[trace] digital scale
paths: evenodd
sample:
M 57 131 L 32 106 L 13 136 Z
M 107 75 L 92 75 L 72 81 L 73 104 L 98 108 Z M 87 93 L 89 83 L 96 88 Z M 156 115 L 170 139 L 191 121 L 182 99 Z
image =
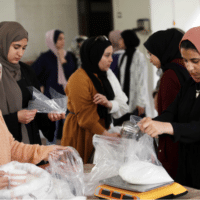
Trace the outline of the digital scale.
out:
M 111 200 L 122 199 L 142 200 L 151 199 L 170 199 L 174 198 L 179 197 L 188 193 L 187 189 L 185 188 L 181 185 L 175 182 L 171 182 L 159 184 L 142 185 L 130 184 L 122 179 L 120 176 L 113 176 L 115 177 L 108 178 L 101 181 L 99 183 L 103 185 L 99 185 L 96 189 L 94 195 L 102 199 L 107 199 Z

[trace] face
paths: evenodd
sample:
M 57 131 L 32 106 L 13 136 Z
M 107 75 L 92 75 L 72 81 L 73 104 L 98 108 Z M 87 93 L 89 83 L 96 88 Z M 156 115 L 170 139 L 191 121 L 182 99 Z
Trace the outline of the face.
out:
M 187 49 L 181 48 L 181 54 L 184 60 L 185 66 L 190 74 L 194 81 L 198 83 L 200 82 L 200 55 L 196 50 L 192 49 Z
M 65 37 L 63 33 L 60 33 L 56 43 L 56 48 L 59 49 L 63 49 L 65 45 Z
M 161 67 L 161 63 L 159 59 L 157 58 L 159 57 L 157 57 L 148 51 L 147 51 L 150 63 L 152 63 L 155 67 L 159 69 Z
M 119 46 L 119 48 L 124 49 L 126 49 L 125 42 L 124 44 L 124 39 L 121 37 L 118 42 Z
M 19 41 L 13 42 L 12 42 L 9 49 L 7 58 L 10 63 L 14 64 L 18 64 L 19 61 L 22 57 L 24 53 L 27 46 L 27 44 L 28 40 L 25 38 Z
M 113 52 L 113 48 L 114 47 L 110 46 L 106 48 L 103 54 L 101 59 L 98 64 L 101 71 L 107 71 L 110 67 L 111 64 L 113 60 L 112 56 Z

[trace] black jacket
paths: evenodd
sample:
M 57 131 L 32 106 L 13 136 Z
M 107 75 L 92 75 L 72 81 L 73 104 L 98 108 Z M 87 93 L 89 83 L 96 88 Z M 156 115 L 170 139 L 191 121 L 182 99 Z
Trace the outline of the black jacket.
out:
M 183 185 L 195 188 L 200 189 L 200 129 L 200 94 L 196 99 L 196 88 L 199 83 L 195 83 L 191 77 L 181 89 L 173 103 L 159 116 L 153 120 L 168 122 L 172 124 L 174 132 L 174 136 L 172 137 L 174 141 L 179 141 L 179 163 L 176 181 Z
M 40 140 L 39 130 L 41 130 L 44 136 L 50 141 L 52 141 L 54 137 L 55 125 L 55 123 L 50 121 L 48 118 L 47 114 L 41 114 L 37 113 L 35 118 L 33 121 L 26 125 L 30 142 L 32 144 L 41 144 L 41 138 Z M 29 66 L 24 63 L 20 62 L 21 71 L 22 77 L 20 81 L 18 81 L 18 84 L 22 92 L 22 105 L 23 109 L 26 109 L 28 105 L 28 101 L 32 99 L 32 95 L 28 89 L 26 88 L 29 86 L 33 86 L 37 89 L 40 90 L 38 81 L 37 80 L 34 70 Z M 9 130 L 15 139 L 21 142 L 22 140 L 21 127 L 21 123 L 18 122 L 17 113 L 17 112 L 6 115 L 3 115 L 4 119 Z

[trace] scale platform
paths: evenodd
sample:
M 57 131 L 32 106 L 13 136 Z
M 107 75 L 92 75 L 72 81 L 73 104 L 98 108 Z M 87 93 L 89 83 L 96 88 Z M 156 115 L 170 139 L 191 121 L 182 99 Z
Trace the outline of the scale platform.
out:
M 187 189 L 185 188 L 181 185 L 175 182 L 171 182 L 159 184 L 144 185 L 140 185 L 130 184 L 122 180 L 120 176 L 115 176 L 110 178 L 100 181 L 101 185 L 98 186 L 95 191 L 94 195 L 100 198 L 105 199 L 113 200 L 120 199 L 144 200 L 149 199 L 170 199 L 174 198 L 179 197 L 188 193 Z

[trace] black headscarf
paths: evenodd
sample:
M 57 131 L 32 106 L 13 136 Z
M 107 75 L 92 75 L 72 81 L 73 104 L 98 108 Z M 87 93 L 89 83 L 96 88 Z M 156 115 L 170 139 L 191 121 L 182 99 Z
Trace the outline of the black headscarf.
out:
M 57 29 L 56 31 L 55 29 L 54 36 L 53 40 L 56 45 L 58 38 L 61 33 L 65 33 L 61 31 Z
M 107 78 L 107 72 L 105 71 L 101 71 L 98 64 L 102 57 L 106 48 L 111 45 L 110 41 L 102 36 L 100 36 L 97 40 L 94 36 L 86 40 L 82 45 L 80 51 L 81 60 L 82 64 L 82 67 L 93 82 L 94 86 L 98 92 L 98 93 L 102 94 L 106 96 L 108 100 L 113 100 L 114 98 L 114 93 L 110 83 L 108 79 Z M 109 128 L 111 121 L 111 117 L 109 113 L 108 115 L 108 109 L 102 105 L 98 105 L 97 110 L 98 113 L 100 117 L 105 119 L 105 125 L 107 129 Z M 98 78 L 95 75 L 93 74 L 97 74 Z
M 158 31 L 151 35 L 148 39 L 144 44 L 144 45 L 148 51 L 154 55 L 159 59 L 161 63 L 161 67 L 163 71 L 164 72 L 169 69 L 170 69 L 174 70 L 181 84 L 182 84 L 186 81 L 185 80 L 189 78 L 189 74 L 183 65 L 179 64 L 172 63 L 172 61 L 178 58 L 182 58 L 179 48 L 179 44 L 183 36 L 182 32 L 174 28 L 160 31 Z
M 122 56 L 119 66 L 119 70 L 121 66 L 122 65 L 124 57 L 127 56 L 127 60 L 125 70 L 124 86 L 123 89 L 129 100 L 129 96 L 130 80 L 130 69 L 133 56 L 137 46 L 140 44 L 140 41 L 136 34 L 133 30 L 124 30 L 121 34 L 122 37 L 124 41 L 125 47 L 126 47 L 125 52 Z M 120 78 L 120 69 L 119 71 L 119 80 Z
M 159 31 L 158 31 L 151 35 L 148 39 L 144 44 L 144 45 L 148 51 L 154 55 L 159 59 L 161 63 L 161 67 L 164 72 L 165 70 L 165 65 L 173 60 L 177 58 L 182 58 L 182 57 L 179 50 L 179 44 L 183 36 L 183 33 L 174 28 L 173 28 L 165 30 Z

